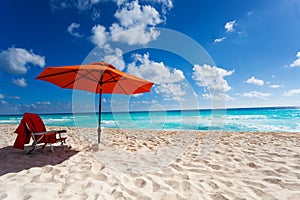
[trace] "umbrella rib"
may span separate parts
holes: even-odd
[[[82,75],[81,76],[75,79],[64,86],[65,87],[67,87],[72,84],[81,79],[85,77],[85,78],[94,82],[97,82],[96,76],[95,78],[92,74],[92,76],[96,79],[94,79],[87,77],[85,76],[87,76],[93,72],[97,70],[94,70],[90,71],[92,70],[87,70],[85,69],[84,71],[88,72],[84,74],[79,72],[81,71],[79,70],[78,69],[78,74]]]
[[[118,83],[119,80],[114,79],[117,78],[115,77],[110,73],[112,72],[108,72],[108,73],[112,78],[113,79],[116,81],[116,84],[118,84],[125,94],[128,94],[126,90],[122,87],[122,85]],[[120,76],[122,75],[118,75],[117,77]]]
[[[120,75],[118,75],[114,77],[112,75],[110,72],[108,72],[110,75],[112,77],[104,82],[101,83],[108,83],[117,82],[120,81],[115,79],[122,76]]]
[[[76,72],[77,70],[72,69],[72,70],[62,72],[50,74],[49,75],[39,76],[36,78],[40,79],[44,78],[53,77],[59,75],[67,74],[72,72]]]

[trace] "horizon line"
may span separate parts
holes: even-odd
[[[145,110],[129,111],[119,111],[115,112],[109,111],[101,112],[101,114],[114,113],[124,113],[128,112],[131,113],[150,112],[163,112],[161,111],[169,112],[188,111],[212,111],[217,110],[215,111],[222,110],[232,110],[251,109],[277,109],[300,108],[300,106],[259,106],[257,107],[238,107],[220,108],[203,108],[187,109],[179,110],[181,109],[165,110],[156,110],[150,111]],[[43,115],[51,115],[70,114],[97,114],[100,112],[96,111],[98,112],[66,112],[62,113],[58,112],[48,113],[38,113],[36,114]],[[0,116],[12,116],[10,115],[22,116],[25,112],[22,114],[0,114]]]

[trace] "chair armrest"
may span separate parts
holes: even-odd
[[[45,131],[47,132],[43,132],[33,133],[33,135],[38,135],[36,136],[40,135],[53,134],[58,133],[55,131]]]
[[[50,131],[35,133],[32,134],[37,135],[43,135],[48,134],[61,133],[65,133],[68,131],[64,130],[50,130]]]
[[[66,133],[68,131],[66,130],[52,130],[58,133]]]
[[[54,143],[59,141],[60,142],[65,142],[66,137],[61,137],[61,133],[63,133],[68,132],[65,130],[50,130],[50,131],[34,133],[32,133],[32,136],[36,144],[39,143]]]

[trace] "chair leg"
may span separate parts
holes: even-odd
[[[35,149],[37,142],[38,141],[34,141],[31,146],[31,149],[30,150],[25,153],[28,154],[32,153]]]
[[[42,149],[44,149],[47,143],[45,143],[42,147]]]
[[[54,151],[55,153],[54,148],[50,142],[51,151],[54,153]]]
[[[27,155],[32,153],[35,149],[35,146],[31,146],[33,147],[28,151],[26,153]]]

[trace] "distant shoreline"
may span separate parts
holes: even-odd
[[[134,113],[153,112],[151,113],[160,112],[178,112],[183,111],[181,112],[190,111],[219,111],[228,110],[232,111],[237,110],[247,110],[264,109],[268,110],[269,109],[300,109],[300,106],[271,106],[269,107],[248,107],[232,108],[234,107],[226,108],[221,108],[211,109],[207,108],[195,109],[175,110],[165,110],[143,111],[123,111],[111,112],[105,111],[107,112],[102,112],[102,114],[121,113]],[[83,112],[77,113],[68,112],[64,113],[38,113],[36,114],[43,115],[59,115],[78,114],[96,114],[99,112]],[[22,113],[20,114],[0,114],[0,116],[21,116],[24,114]]]

